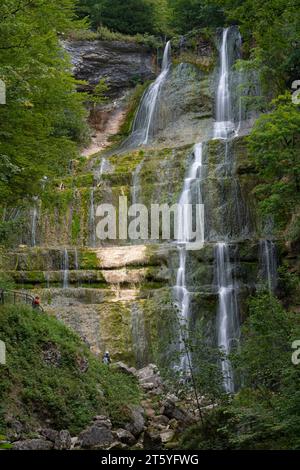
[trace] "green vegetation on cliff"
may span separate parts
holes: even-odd
[[[295,314],[286,311],[278,300],[267,292],[261,292],[249,300],[249,315],[242,328],[242,338],[240,350],[232,359],[235,364],[236,370],[242,378],[243,385],[239,392],[230,400],[221,402],[219,406],[205,416],[205,421],[203,427],[198,425],[189,430],[183,437],[183,447],[191,449],[292,449],[300,449],[300,418],[299,414],[300,398],[300,367],[292,363],[292,341],[299,339],[299,324],[295,320]]]
[[[100,359],[92,355],[87,347],[76,334],[54,318],[39,314],[27,307],[3,306],[0,309],[0,339],[5,342],[7,351],[7,364],[1,365],[0,386],[1,403],[0,414],[0,432],[5,433],[9,421],[17,419],[30,430],[46,424],[56,429],[68,428],[73,434],[82,429],[95,415],[107,412],[116,424],[121,424],[125,405],[139,401],[139,392],[137,384],[132,378],[110,370],[101,364]]]

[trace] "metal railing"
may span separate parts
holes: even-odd
[[[34,296],[30,295],[30,294],[19,291],[13,290],[6,290],[0,289],[0,305],[9,304],[17,305],[18,304],[24,304],[28,305],[33,306],[34,298]],[[45,312],[44,311],[43,307],[40,305],[35,308],[41,312]]]

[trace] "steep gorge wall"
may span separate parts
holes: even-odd
[[[96,155],[90,159],[73,162],[70,174],[61,180],[47,183],[41,197],[28,211],[28,216],[17,241],[24,246],[10,250],[2,261],[3,268],[7,270],[20,288],[32,289],[40,294],[47,310],[77,330],[97,354],[109,349],[113,358],[142,366],[150,361],[155,361],[165,366],[171,361],[178,334],[177,313],[173,292],[178,264],[178,251],[174,245],[149,240],[148,243],[113,240],[104,242],[94,238],[95,221],[90,209],[101,203],[110,203],[117,207],[119,195],[126,195],[130,202],[134,190],[140,203],[177,203],[181,191],[185,173],[192,158],[193,143],[211,138],[214,114],[214,92],[217,73],[213,46],[193,52],[183,51],[178,53],[161,94],[160,104],[157,111],[155,139],[146,148]],[[216,343],[216,316],[218,297],[215,282],[215,264],[214,245],[217,233],[227,234],[232,241],[230,253],[239,287],[242,317],[244,313],[244,299],[255,289],[261,269],[259,262],[259,222],[256,218],[255,199],[250,195],[256,177],[247,158],[244,136],[231,140],[230,150],[234,164],[233,173],[228,177],[222,166],[227,149],[221,140],[210,140],[205,146],[204,163],[206,176],[203,190],[206,216],[206,244],[202,250],[188,253],[187,281],[191,295],[191,326],[204,332],[208,342]],[[126,72],[121,90],[125,92],[135,74],[145,67],[147,78],[153,77],[153,58],[149,53],[133,60],[132,51],[120,54],[120,50],[111,45],[97,42],[86,46],[79,43],[68,47],[76,58],[77,76],[95,81],[106,74],[116,77],[124,64]],[[112,96],[119,97],[119,81],[114,89],[112,78]],[[62,288],[67,274],[68,288]],[[32,246],[34,229],[36,246]],[[78,49],[85,52],[80,59]]]

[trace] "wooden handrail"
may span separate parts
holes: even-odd
[[[32,305],[35,297],[27,293],[21,292],[16,290],[12,290],[0,289],[0,304],[10,303],[14,304],[14,305],[18,303],[17,298],[23,299],[20,302],[28,305]],[[44,308],[40,305],[39,304],[38,308],[40,311],[44,313]],[[14,301],[10,302],[7,299],[7,295],[12,297],[10,298]]]

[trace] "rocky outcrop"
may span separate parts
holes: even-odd
[[[191,411],[196,409],[193,399],[189,399],[189,394],[180,400],[175,395],[165,394],[166,387],[161,378],[158,367],[154,364],[150,364],[140,370],[129,368],[125,363],[118,363],[115,368],[126,374],[134,375],[140,383],[144,393],[144,398],[140,405],[124,406],[124,427],[114,427],[110,418],[105,415],[95,416],[90,424],[77,436],[71,436],[68,430],[59,431],[49,428],[42,428],[37,431],[28,429],[29,434],[36,433],[36,438],[28,439],[25,434],[21,441],[21,433],[18,439],[11,439],[13,450],[59,450],[88,449],[92,450],[103,449],[142,449],[157,450],[176,447],[178,436],[186,427],[194,423],[195,419],[185,407],[185,402]]]
[[[114,99],[124,95],[124,91],[135,86],[139,82],[155,79],[156,65],[155,58],[153,52],[145,46],[137,44],[133,42],[107,41],[96,40],[94,41],[65,41],[63,44],[66,51],[70,54],[73,66],[73,71],[76,78],[80,80],[84,80],[88,82],[87,89],[92,89],[101,79],[105,78],[109,86],[109,96]]]

